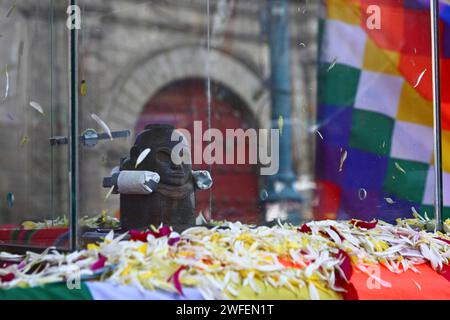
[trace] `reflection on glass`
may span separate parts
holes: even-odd
[[[49,140],[53,136],[62,136],[67,134],[67,89],[66,62],[67,45],[64,21],[65,6],[56,6],[49,0],[38,1],[2,1],[0,8],[1,15],[0,24],[0,92],[0,140],[2,152],[0,159],[1,174],[0,185],[0,246],[8,245],[38,247],[53,245],[64,247],[67,242],[67,207],[67,150],[64,146],[56,148],[51,146]]]

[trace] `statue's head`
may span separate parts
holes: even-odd
[[[171,125],[151,124],[145,127],[144,131],[140,132],[136,138],[135,143],[130,152],[130,165],[134,166],[138,157],[145,149],[150,148],[151,150],[147,156],[137,167],[138,170],[148,170],[156,172],[160,175],[160,183],[173,186],[181,186],[188,182],[192,175],[192,167],[191,162],[179,164],[175,164],[172,160],[171,154],[174,147],[181,143],[186,144],[185,137],[181,134]],[[189,153],[189,148],[186,148],[182,151]],[[175,137],[174,142],[172,137]]]

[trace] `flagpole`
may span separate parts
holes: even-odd
[[[440,84],[440,35],[439,24],[440,20],[439,13],[439,0],[430,0],[431,25],[432,39],[432,68],[433,90],[433,101],[434,111],[433,115],[434,127],[434,151],[435,149],[434,166],[435,197],[434,199],[435,213],[436,229],[442,232],[443,226],[442,214],[443,212],[443,188],[442,165],[442,148],[441,125],[441,107]]]
[[[78,124],[78,66],[77,58],[78,40],[78,30],[73,26],[69,31],[69,84],[69,100],[70,104],[69,115],[69,171],[69,190],[70,194],[69,199],[70,204],[69,211],[69,232],[70,236],[69,245],[69,251],[75,251],[78,247],[78,226],[79,194],[79,189],[78,185],[79,181],[78,177],[79,173],[78,158],[78,145],[79,141]],[[70,5],[73,6],[77,5],[77,0],[70,0]]]

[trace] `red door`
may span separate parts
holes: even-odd
[[[211,191],[200,191],[196,192],[197,202],[197,211],[209,216],[208,210],[211,198],[212,219],[219,220],[240,221],[244,223],[257,223],[262,221],[261,208],[258,193],[258,184],[257,165],[250,165],[247,160],[245,164],[212,164],[211,171],[214,183]],[[192,143],[195,147],[204,149],[209,143],[194,140],[193,121],[202,121],[203,132],[208,128],[208,107],[206,95],[206,81],[202,79],[187,79],[172,83],[161,90],[147,103],[136,124],[136,132],[141,132],[146,124],[155,123],[171,124],[176,127],[190,130]],[[211,89],[211,127],[218,129],[222,132],[225,141],[225,129],[246,129],[254,127],[255,123],[243,102],[233,93],[222,85],[212,84]],[[210,169],[206,163],[201,165],[193,165],[194,169]],[[248,155],[248,141],[246,141],[246,160]],[[226,150],[224,145],[223,152],[225,161]]]

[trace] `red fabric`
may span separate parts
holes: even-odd
[[[56,245],[59,238],[69,231],[67,227],[61,227],[47,228],[36,230],[32,230],[20,229],[20,227],[15,225],[0,225],[0,243],[6,244],[35,246],[44,247],[52,246]],[[61,243],[58,245],[62,245]]]
[[[400,274],[393,273],[381,265],[379,275],[381,279],[388,282],[392,285],[390,288],[382,287],[377,288],[372,285],[376,282],[368,278],[368,276],[355,268],[350,282],[354,287],[360,300],[450,300],[450,267],[445,267],[441,274],[435,271],[427,264],[423,264],[415,267],[421,272],[419,273],[409,270]],[[345,296],[346,299],[356,299],[351,296]]]

